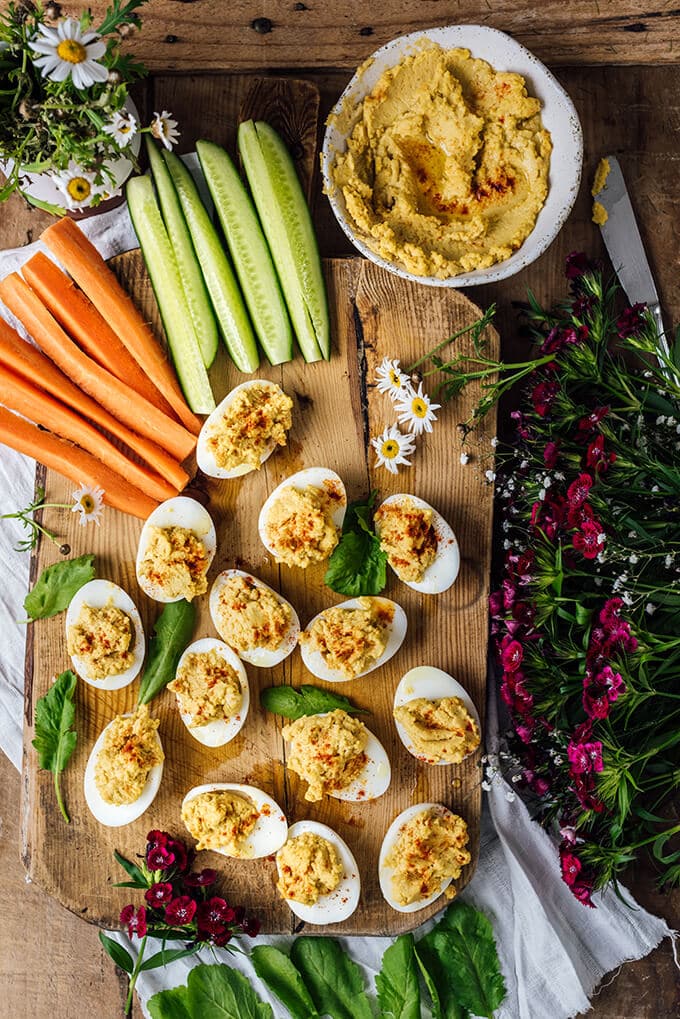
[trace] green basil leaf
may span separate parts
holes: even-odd
[[[147,1003],[147,1008],[151,1019],[192,1019],[192,1014],[189,1005],[189,992],[187,986],[181,986],[176,988],[162,991],[152,996]]]
[[[196,954],[202,946],[198,943],[190,947],[182,949],[162,949],[156,954],[145,959],[140,968],[140,972],[147,971],[166,966],[175,961]]]
[[[348,597],[371,596],[379,594],[386,586],[386,554],[380,547],[380,542],[376,535],[362,530],[345,533],[329,559],[324,583],[334,591]]]
[[[51,617],[67,608],[72,598],[79,589],[94,578],[95,574],[94,564],[95,556],[91,554],[86,554],[76,558],[58,562],[43,571],[32,589],[27,595],[24,601],[24,608],[30,621]]]
[[[192,1019],[275,1019],[270,1005],[261,1001],[254,991],[249,981],[239,972],[225,965],[207,965],[203,964],[192,969],[188,975],[189,1006]]]
[[[322,1015],[328,1014],[333,1019],[373,1019],[372,1009],[365,991],[363,977],[360,969],[343,950],[336,939],[322,937],[300,936],[294,941],[291,951],[291,960],[299,971],[310,993],[318,1013]]]
[[[341,709],[352,715],[369,714],[365,709],[357,708],[347,697],[327,691],[312,685],[304,684],[297,688],[284,684],[263,689],[260,696],[261,702],[265,709],[289,719],[294,720],[304,716]]]
[[[294,1019],[319,1019],[308,990],[304,983],[300,974],[288,956],[275,947],[262,945],[254,948],[250,955],[257,975],[283,1004]]]
[[[412,934],[398,936],[397,940],[384,952],[381,969],[375,979],[379,1005],[381,1010],[381,1017],[396,1019],[420,1019],[421,1011],[419,982],[414,953],[414,940]]]
[[[134,969],[134,963],[132,958],[124,947],[106,935],[103,931],[99,931],[99,939],[104,949],[117,966],[130,976]]]
[[[149,653],[145,670],[140,685],[138,699],[138,705],[147,704],[164,689],[174,677],[177,665],[182,654],[191,640],[195,621],[196,609],[194,604],[183,600],[166,604],[156,621],[149,648]]]
[[[38,754],[39,768],[53,772],[56,797],[63,817],[69,824],[69,818],[61,795],[59,776],[63,771],[75,748],[78,734],[72,729],[75,717],[75,707],[73,701],[78,677],[69,669],[58,676],[46,694],[37,701],[35,706],[34,735],[32,743]]]

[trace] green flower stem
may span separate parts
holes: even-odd
[[[125,1005],[124,1012],[126,1016],[130,1014],[132,1006],[134,990],[143,960],[144,952],[147,939],[147,935],[145,935],[140,942],[139,950],[135,966],[129,980],[128,994]]]

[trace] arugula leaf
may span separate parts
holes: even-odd
[[[257,975],[283,1004],[294,1019],[319,1019],[309,992],[296,968],[288,956],[273,946],[259,945],[251,951],[251,958]]]
[[[443,1014],[439,995],[433,979],[422,957],[422,941],[414,950],[414,955],[417,962],[426,987],[430,996],[432,1015],[433,1019],[443,1019]]]
[[[414,940],[412,934],[400,935],[383,955],[381,971],[377,974],[375,979],[381,1016],[396,1019],[420,1019],[421,1013],[419,983],[414,954]]]
[[[100,929],[99,936],[100,942],[109,956],[119,968],[129,975],[134,971],[134,963],[131,956],[124,947],[105,934]]]
[[[323,937],[301,936],[294,941],[290,954],[291,960],[299,971],[310,993],[319,1015],[327,1014],[333,1019],[372,1019],[373,1013],[364,989],[363,977],[359,968],[343,950],[337,940]]]
[[[160,693],[173,678],[180,658],[190,641],[193,631],[196,612],[195,604],[182,600],[166,604],[156,621],[150,643],[148,660],[140,685],[137,704],[142,705],[147,703]]]
[[[367,710],[355,707],[348,697],[327,691],[312,685],[302,684],[298,689],[285,684],[262,689],[260,698],[265,709],[289,719],[295,720],[301,717],[341,709],[351,715],[370,714]]]
[[[35,735],[32,743],[38,754],[39,768],[53,772],[55,793],[60,810],[66,822],[70,822],[61,794],[59,779],[75,748],[78,734],[72,729],[75,717],[75,709],[73,701],[78,677],[69,669],[59,675],[46,694],[36,701],[34,727]]]
[[[204,965],[196,967],[190,971],[187,983],[191,1019],[275,1019],[270,1005],[261,1001],[255,993],[249,981],[239,972],[225,965]]]
[[[189,992],[187,986],[181,986],[176,988],[161,991],[152,996],[147,1003],[147,1008],[152,1019],[192,1019],[192,1014],[189,1007]]]
[[[415,951],[417,960],[432,1002],[433,1019],[468,1019],[469,1015],[468,1011],[459,1004],[452,978],[446,971],[446,963],[439,956],[428,939],[429,935],[420,940]]]
[[[75,593],[95,576],[94,561],[96,557],[92,554],[86,554],[73,559],[60,561],[45,569],[41,574],[33,588],[27,595],[24,601],[24,605],[29,621],[51,617],[67,608]]]
[[[324,579],[325,584],[338,593],[353,597],[379,594],[386,586],[386,554],[380,547],[380,541],[372,528],[372,511],[377,493],[374,489],[364,502],[360,501],[349,504],[345,517],[341,539],[328,561],[328,566]]]

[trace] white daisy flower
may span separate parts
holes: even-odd
[[[411,432],[416,435],[426,432],[432,432],[432,422],[436,421],[434,410],[439,409],[440,405],[431,403],[429,396],[423,392],[423,385],[421,381],[417,391],[412,391],[395,400],[396,408],[398,412],[398,421],[406,424]]]
[[[103,128],[104,133],[109,134],[121,148],[128,145],[137,132],[138,126],[137,122],[134,116],[127,112],[116,111],[110,123]]]
[[[83,32],[79,21],[72,18],[65,18],[55,27],[49,27],[44,24],[39,24],[37,32],[28,45],[38,55],[32,59],[36,67],[40,68],[43,76],[59,82],[64,81],[70,76],[76,89],[84,89],[98,82],[106,82],[109,70],[103,65],[97,62],[106,53],[106,45],[95,32]]]
[[[51,175],[53,181],[64,196],[67,207],[72,210],[81,208],[89,205],[97,190],[95,186],[95,174],[85,170],[72,160],[66,170]]]
[[[160,141],[166,149],[170,151],[177,142],[181,134],[177,129],[177,121],[173,119],[171,113],[164,109],[161,114],[154,112],[154,119],[151,124],[151,132],[154,137]]]
[[[385,357],[376,370],[376,380],[378,392],[387,393],[394,401],[405,394],[413,392],[410,381],[405,373],[401,371],[399,360]]]
[[[386,427],[380,436],[371,439],[371,444],[376,452],[376,466],[384,466],[393,474],[397,474],[399,465],[411,466],[411,461],[407,458],[415,452],[415,443],[411,435],[402,433],[396,424]]]
[[[82,485],[79,489],[71,494],[75,502],[72,508],[72,512],[79,512],[80,516],[79,523],[83,526],[89,522],[93,522],[99,525],[103,510],[103,503],[104,489]]]

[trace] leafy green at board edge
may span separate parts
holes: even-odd
[[[366,500],[350,503],[346,512],[340,541],[329,559],[324,583],[337,593],[344,594],[349,597],[370,596],[379,595],[386,585],[387,577],[387,556],[380,546],[380,541],[372,527],[371,512],[376,500],[377,490],[372,490]]]
[[[275,1019],[271,1007],[259,999],[247,978],[236,970],[224,964],[200,964],[189,971],[186,985],[159,992],[149,999],[147,1006],[152,1019],[205,1019],[208,1015],[212,1019]]]
[[[303,684],[297,688],[283,684],[262,689],[260,696],[261,702],[266,710],[292,720],[306,716],[341,709],[351,715],[370,714],[368,710],[355,707],[351,700],[343,695],[333,693],[309,684]]]
[[[415,955],[415,946],[413,933],[399,936],[383,955],[380,972],[376,974],[375,979],[378,1001],[381,1011],[381,1017],[396,1019],[421,1019],[421,997]]]
[[[23,604],[29,621],[52,617],[67,608],[71,600],[78,590],[95,577],[94,560],[94,554],[85,554],[77,558],[60,561],[44,569],[32,589],[26,596]]]
[[[186,984],[158,992],[149,999],[146,1006],[152,1019],[192,1019],[192,1014],[189,1005],[189,992]]]
[[[262,945],[254,947],[251,953],[251,960],[257,975],[283,1004],[294,1019],[318,1019],[319,1015],[300,973],[287,955],[273,946]]]
[[[103,948],[116,965],[125,972],[128,976],[132,974],[134,967],[133,959],[124,947],[100,930],[98,935]]]
[[[55,793],[60,810],[66,823],[70,822],[61,793],[59,777],[65,768],[75,748],[77,741],[77,734],[72,728],[75,718],[75,707],[73,701],[78,678],[72,670],[67,670],[58,676],[45,694],[37,700],[35,707],[33,748],[37,751],[39,768],[53,773]]]
[[[196,611],[194,603],[182,599],[178,601],[167,603],[156,620],[149,648],[149,653],[145,670],[140,685],[138,697],[138,705],[147,704],[164,689],[173,678],[180,658],[190,641],[193,633]]]
[[[343,950],[337,940],[329,938],[298,936],[291,947],[290,957],[307,986],[315,1006],[320,1015],[328,1014],[333,1019],[373,1019],[373,1012],[365,991],[363,976],[358,966]]]

